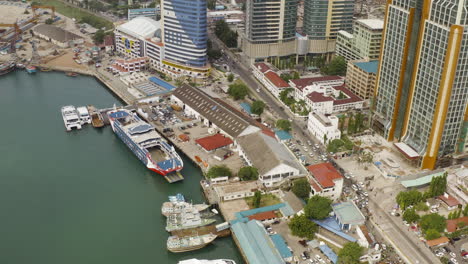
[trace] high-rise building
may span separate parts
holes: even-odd
[[[334,51],[335,40],[339,31],[343,30],[351,33],[352,31],[354,8],[354,0],[304,0],[304,8],[303,31],[308,37],[310,40],[310,49],[311,53],[326,53]]]
[[[162,35],[162,41],[164,44],[164,60],[161,62],[176,71],[187,70],[191,72],[197,72],[201,75],[206,74],[209,69],[207,59],[207,0],[161,0],[161,7]]]
[[[376,113],[374,125],[380,129],[389,141],[400,141],[397,146],[408,158],[415,159],[422,168],[434,169],[444,156],[463,148],[466,138],[466,123],[468,119],[467,103],[468,95],[468,17],[466,0],[447,0],[443,1],[419,0],[394,0],[388,2],[386,9],[383,43],[376,87],[375,113]]]
[[[280,57],[296,54],[296,44],[295,40],[296,32],[297,10],[297,0],[247,0],[245,4],[246,5],[245,18],[245,31],[242,37],[242,48],[246,56],[253,61],[270,57]]]
[[[338,32],[335,51],[337,56],[341,56],[345,58],[346,61],[367,59],[370,60],[375,60],[379,59],[383,26],[383,20],[377,19],[361,19],[354,22],[353,30],[353,34],[348,33],[347,31],[341,30]]]

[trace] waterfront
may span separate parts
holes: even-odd
[[[113,133],[109,127],[99,130],[93,128],[89,125],[80,131],[65,132],[59,108],[67,103],[77,106],[92,104],[98,107],[108,107],[120,102],[109,91],[92,78],[82,76],[71,78],[62,73],[40,73],[31,76],[23,72],[17,72],[0,77],[0,108],[2,115],[2,128],[0,132],[0,208],[2,215],[0,219],[1,248],[0,263],[25,263],[48,264],[61,263],[74,264],[111,263],[115,264],[142,263],[175,263],[179,260],[191,257],[204,258],[231,258],[242,264],[240,255],[231,238],[218,239],[211,245],[201,250],[182,254],[174,254],[166,251],[166,240],[169,234],[164,230],[165,219],[160,212],[160,207],[169,195],[181,192],[195,203],[203,201],[199,184],[201,177],[200,171],[184,157],[185,167],[182,172],[186,179],[182,183],[169,184],[162,178],[147,170],[141,163]]]

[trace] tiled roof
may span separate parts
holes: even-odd
[[[208,151],[214,150],[222,147],[231,145],[233,143],[232,139],[220,133],[215,134],[215,135],[197,139],[194,141],[198,144],[203,148]]]
[[[334,186],[335,185],[334,180],[338,179],[342,179],[343,177],[333,166],[331,163],[321,163],[319,164],[311,165],[306,168],[311,172],[312,175],[323,188],[329,188]]]
[[[464,217],[457,218],[455,219],[447,220],[447,232],[455,232],[457,229],[457,224],[463,222],[461,223],[465,223],[465,225],[468,225],[468,216],[464,216]]]
[[[362,99],[353,93],[345,87],[345,84],[342,85],[333,87],[336,90],[338,90],[344,93],[349,98],[343,99],[335,99],[334,101],[334,105],[338,105],[351,103],[363,101]]]
[[[322,189],[320,187],[315,181],[311,179],[310,181],[309,179],[309,183],[310,183],[312,188],[317,192],[321,192]]]
[[[302,90],[306,87],[315,83],[317,83],[331,81],[343,80],[343,77],[337,76],[324,76],[322,77],[316,77],[308,78],[296,79],[290,80],[296,87],[297,89]]]
[[[449,239],[448,238],[444,236],[445,237],[436,238],[438,239],[429,240],[426,242],[429,247],[431,247],[447,243],[449,242]]]
[[[437,197],[437,198],[445,203],[450,207],[456,206],[460,204],[460,203],[457,199],[450,195],[447,196],[449,197],[445,197],[445,195],[441,195]]]
[[[272,71],[270,71],[265,74],[265,77],[271,81],[271,83],[277,87],[281,88],[285,88],[289,87],[289,84],[285,81],[276,73]]]
[[[321,102],[334,101],[333,97],[329,96],[325,96],[321,93],[317,92],[312,92],[306,96],[313,102],[316,103]]]
[[[253,65],[258,69],[263,73],[264,73],[271,69],[267,64],[263,63],[257,63]]]
[[[266,211],[268,212],[263,212],[255,214],[248,216],[248,219],[251,220],[257,220],[261,221],[271,219],[277,218],[277,215],[272,211]]]

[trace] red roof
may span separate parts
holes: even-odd
[[[208,151],[214,150],[219,148],[233,144],[233,140],[220,133],[215,134],[215,135],[197,139],[194,141],[198,144],[203,148]]]
[[[277,74],[274,72],[270,71],[265,74],[265,77],[271,81],[276,87],[284,88],[289,87],[289,84],[285,81]]]
[[[449,206],[450,207],[456,206],[460,204],[461,204],[457,199],[450,195],[446,195],[448,196],[446,198],[445,195],[441,195],[437,197],[439,199]]]
[[[256,62],[255,67],[258,69],[263,73],[264,73],[271,69],[267,64],[263,63],[257,63]]]
[[[456,225],[461,222],[465,223],[465,225],[468,225],[468,217],[466,216],[455,219],[447,220],[447,231],[451,233],[456,231],[458,226]]]
[[[325,76],[321,77],[305,78],[300,79],[296,79],[290,80],[293,84],[294,83],[297,89],[302,90],[306,87],[315,83],[324,82],[330,81],[343,80],[343,78],[339,76]]]
[[[321,93],[317,92],[311,92],[311,93],[306,96],[311,100],[311,101],[315,103],[319,102],[334,101],[334,99],[333,98],[329,96],[325,96]]]
[[[271,129],[265,128],[267,129],[262,129],[262,131],[264,134],[276,139],[275,135],[275,131],[274,133]]]
[[[435,239],[426,241],[427,245],[430,247],[436,246],[448,243],[449,241],[450,240],[446,237],[442,237]]]
[[[109,46],[114,45],[114,38],[110,35],[106,35],[104,38],[104,44],[105,46]]]
[[[310,180],[309,183],[310,183],[312,188],[317,192],[321,192],[322,189],[320,187],[314,180]]]
[[[342,92],[346,95],[347,95],[348,98],[344,99],[335,99],[334,101],[334,105],[338,105],[351,103],[363,101],[362,99],[353,93],[345,87],[345,84],[342,85],[333,87],[335,88],[334,89]]]
[[[335,186],[334,180],[338,179],[342,179],[343,177],[333,166],[331,163],[321,163],[319,164],[311,165],[306,168],[311,172],[313,176],[321,186],[323,188],[329,188]]]
[[[248,216],[248,219],[251,220],[257,220],[261,221],[271,219],[277,218],[277,215],[272,211],[266,211],[268,212],[263,212]]]

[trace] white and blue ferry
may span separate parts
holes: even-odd
[[[168,173],[181,171],[183,167],[183,162],[173,146],[167,143],[167,142],[159,133],[155,131],[154,127],[139,118],[137,114],[125,109],[110,110],[108,114],[111,125],[114,132],[129,148],[135,155],[139,159],[145,164],[147,168],[161,175],[166,176]]]

